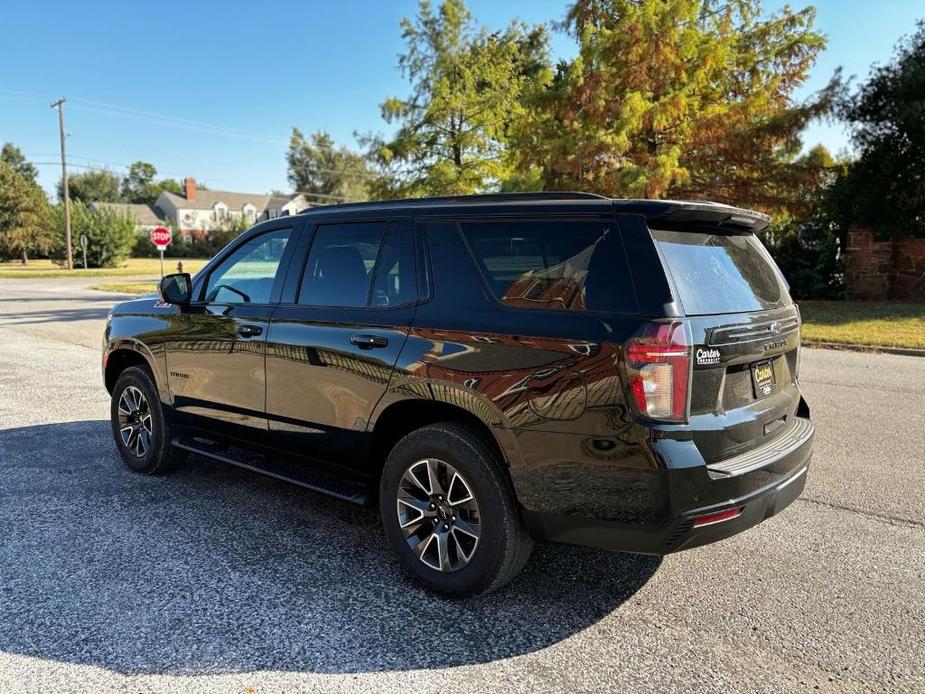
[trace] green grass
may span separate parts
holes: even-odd
[[[148,281],[144,282],[109,282],[93,286],[92,289],[97,290],[116,293],[135,294],[141,295],[150,293],[157,290],[157,283],[153,281]]]
[[[85,270],[80,266],[79,259],[75,256],[76,267],[73,271],[69,271],[49,260],[31,260],[28,265],[23,266],[17,261],[0,262],[0,278],[15,278],[19,279],[44,278],[112,277],[145,275],[158,276],[160,272],[160,261],[156,258],[132,258],[128,259],[115,268],[93,268]],[[207,262],[207,259],[190,259],[164,258],[164,273],[176,272],[177,263],[180,259],[183,264],[183,270],[192,274],[199,270]]]
[[[803,322],[803,339],[812,342],[831,342],[855,345],[896,347],[925,349],[925,303],[826,301],[799,301]]]

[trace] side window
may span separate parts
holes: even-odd
[[[269,303],[277,271],[286,245],[290,237],[291,229],[280,229],[256,236],[238,248],[215,269],[210,274],[206,288],[205,300],[210,302],[239,304],[244,303]]]
[[[416,300],[417,292],[414,270],[414,251],[410,232],[402,231],[394,224],[388,232],[377,262],[375,281],[369,304],[374,307],[400,306]]]
[[[311,246],[298,297],[298,304],[325,307],[366,307],[368,303],[373,272],[383,239],[386,224],[382,222],[357,223],[321,225],[317,229]]]
[[[615,224],[609,220],[526,220],[511,222],[462,222],[460,226],[495,296],[501,303],[518,308],[581,311],[587,310],[630,313],[635,313],[639,310],[623,247]]]

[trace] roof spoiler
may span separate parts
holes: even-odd
[[[707,202],[665,201],[665,208],[648,216],[649,220],[656,221],[661,220],[672,223],[696,223],[713,225],[732,231],[746,231],[757,232],[763,230],[770,224],[771,218],[762,213],[722,204]]]

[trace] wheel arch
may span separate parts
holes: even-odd
[[[384,466],[389,453],[397,442],[406,435],[422,427],[440,422],[458,422],[466,425],[481,436],[498,457],[506,474],[510,480],[509,468],[517,455],[516,443],[511,431],[498,426],[491,426],[475,414],[457,405],[434,400],[420,399],[403,399],[387,405],[377,416],[371,428],[370,449],[371,470],[378,475]]]
[[[123,340],[114,341],[107,349],[104,364],[104,382],[107,390],[111,395],[119,376],[124,370],[133,366],[141,366],[147,368],[151,374],[162,400],[164,400],[163,380],[159,372],[156,359],[147,346],[135,340]]]

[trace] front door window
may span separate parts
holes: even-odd
[[[255,237],[238,248],[211,273],[206,288],[205,298],[207,302],[234,304],[264,304],[269,303],[278,268],[291,233],[291,229],[279,229]]]

